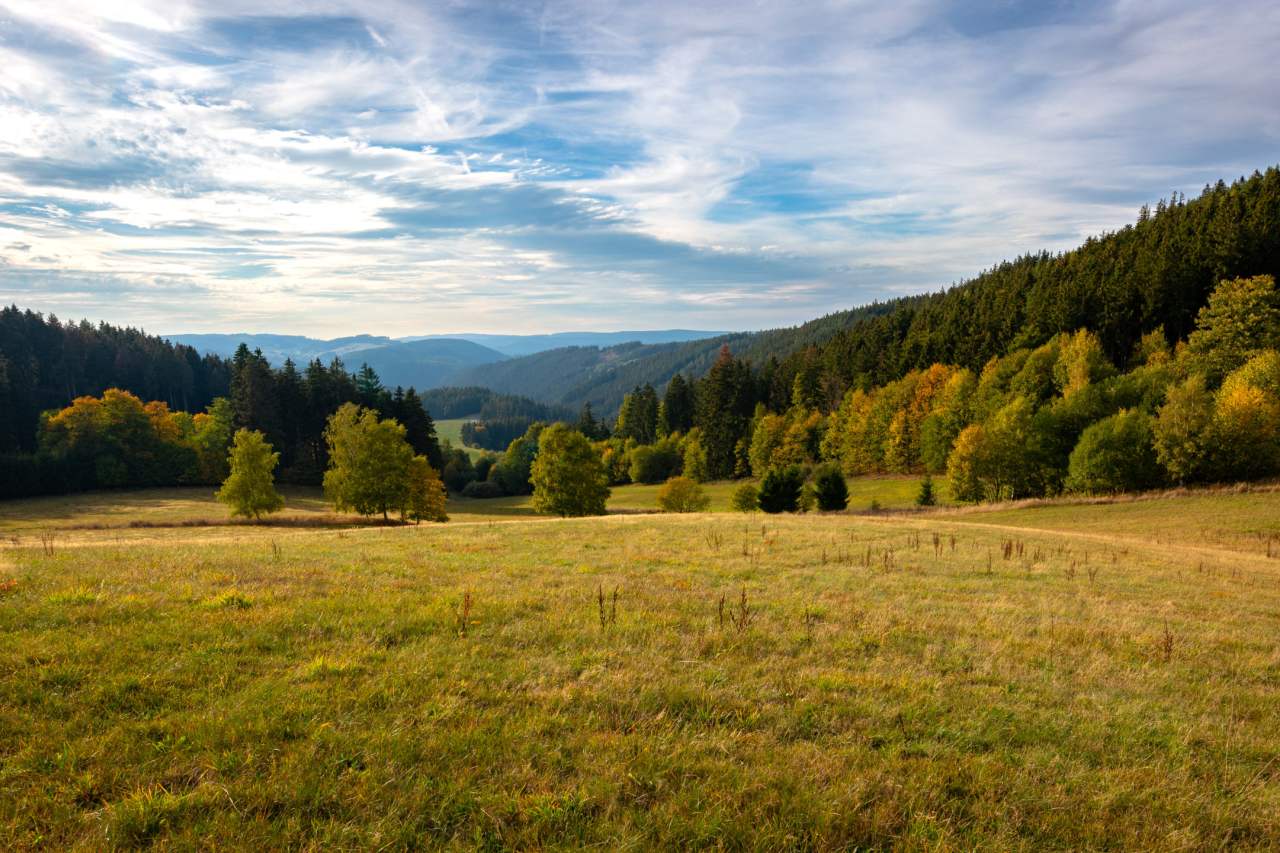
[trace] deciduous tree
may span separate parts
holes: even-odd
[[[607,476],[598,452],[582,434],[563,424],[557,424],[544,429],[538,438],[538,454],[532,465],[533,503],[535,510],[562,516],[602,515],[606,513],[606,502],[610,493]]]
[[[216,495],[219,500],[229,506],[232,515],[256,519],[263,515],[279,511],[284,505],[284,500],[274,487],[274,472],[279,462],[280,454],[274,451],[261,432],[241,429],[236,432],[229,457],[229,475]]]

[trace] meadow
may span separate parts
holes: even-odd
[[[477,418],[458,418],[454,419],[444,419],[435,422],[436,434],[441,442],[448,441],[452,446],[466,451],[473,461],[486,453],[485,450],[465,444],[462,437],[462,428],[464,424]]]
[[[647,496],[631,486],[607,518],[555,520],[452,504],[450,524],[413,527],[362,526],[330,515],[314,493],[291,493],[284,524],[209,526],[209,501],[187,490],[105,494],[0,505],[0,850],[68,848],[535,849],[1275,849],[1280,834],[1280,490],[1176,494],[1142,500],[891,513],[790,516],[641,514]]]

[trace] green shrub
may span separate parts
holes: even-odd
[[[678,473],[682,463],[682,457],[675,442],[663,441],[655,444],[638,446],[630,452],[629,476],[632,482],[651,484],[664,482]]]
[[[936,502],[936,498],[933,481],[931,476],[927,474],[921,482],[919,491],[916,498],[916,505],[923,507],[935,506]]]
[[[474,481],[467,484],[462,491],[462,495],[467,498],[478,499],[490,499],[502,497],[506,494],[498,482],[485,480],[487,481]]]
[[[680,513],[706,511],[710,505],[710,498],[702,487],[694,480],[682,476],[669,479],[658,492],[657,501],[659,506],[663,511]]]
[[[600,454],[581,433],[563,424],[556,424],[545,429],[539,436],[539,449],[530,471],[534,490],[533,506],[536,511],[563,516],[606,515],[606,502],[610,494],[607,475]]]
[[[731,498],[731,506],[735,511],[744,512],[754,512],[760,510],[759,499],[759,489],[754,483],[746,482],[736,487]]]
[[[232,515],[256,519],[263,515],[279,511],[284,505],[284,501],[274,487],[274,471],[278,464],[280,456],[265,439],[261,432],[242,429],[235,434],[233,446],[230,453],[230,473],[217,494],[218,499],[229,506]]]

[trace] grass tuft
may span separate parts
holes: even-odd
[[[81,585],[51,594],[48,598],[49,604],[73,606],[87,605],[97,603],[101,597],[101,592],[97,589],[85,585]]]
[[[213,609],[223,609],[246,610],[252,607],[253,603],[249,597],[236,589],[231,589],[203,601],[204,606]]]

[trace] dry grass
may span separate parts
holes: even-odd
[[[0,848],[205,847],[247,849],[567,848],[900,849],[1270,849],[1280,846],[1280,563],[1233,532],[1280,518],[1280,492],[1252,492],[1105,505],[903,517],[623,516],[577,521],[516,521],[351,530],[193,527],[117,543],[113,531],[61,529],[50,554],[34,538],[0,547],[0,579],[16,582],[0,601]],[[1222,531],[1212,543],[1169,547],[1165,524]],[[48,529],[60,522],[28,507],[26,523]]]

